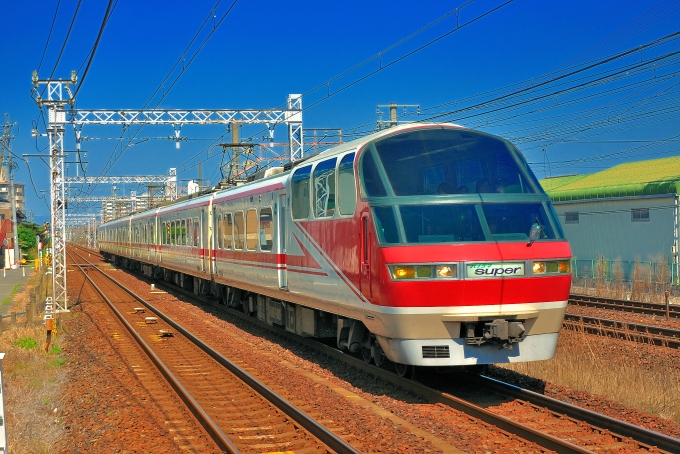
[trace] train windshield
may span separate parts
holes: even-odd
[[[542,228],[537,241],[558,239],[562,235],[554,231],[547,212],[543,203],[517,203],[499,204],[439,204],[388,206],[377,206],[372,209],[379,240],[382,244],[415,243],[443,243],[497,241],[528,241],[532,226],[536,223]],[[401,219],[403,227],[403,238],[400,236],[397,219]]]
[[[367,196],[412,196],[432,194],[504,193],[539,193],[538,185],[523,159],[519,158],[503,140],[467,130],[451,129],[426,129],[406,132],[375,142],[375,153],[370,152],[364,153],[363,167],[364,189]]]

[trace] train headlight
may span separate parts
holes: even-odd
[[[395,279],[411,279],[415,278],[415,266],[391,266],[392,272],[392,277]]]
[[[432,274],[432,266],[417,266],[416,269],[416,276],[419,278],[429,278],[433,277]]]
[[[536,274],[544,274],[546,271],[546,262],[534,262],[533,265],[533,273]]]
[[[438,265],[437,268],[437,277],[444,278],[449,278],[456,277],[456,265]]]
[[[570,261],[568,260],[563,260],[558,262],[559,266],[558,264],[559,273],[569,273],[571,272],[570,267]]]
[[[419,279],[450,278],[455,278],[457,274],[456,264],[445,264],[441,265],[390,265],[388,266],[392,279],[396,280]]]

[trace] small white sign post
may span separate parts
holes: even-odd
[[[2,360],[4,359],[5,353],[0,353],[0,419],[0,448],[3,454],[6,454],[8,451],[8,447],[6,429],[6,422],[4,402],[4,380],[2,372]]]

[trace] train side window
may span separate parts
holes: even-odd
[[[355,153],[351,153],[343,157],[339,165],[338,178],[338,189],[339,201],[338,205],[340,214],[345,215],[353,215],[356,207],[356,193],[354,167],[353,165]]]
[[[233,230],[233,222],[231,213],[227,213],[224,217],[224,241],[226,249],[232,249],[233,235],[234,235]]]
[[[186,220],[182,219],[184,220],[181,220],[181,227],[180,229],[181,239],[178,244],[185,245],[188,243],[186,242],[187,236],[187,227]],[[191,220],[189,220],[189,228],[191,228]]]
[[[223,217],[220,213],[220,215],[218,215],[217,220],[216,231],[217,239],[216,243],[217,249],[223,249]]]
[[[335,180],[335,170],[337,159],[333,158],[321,162],[316,165],[313,175],[314,201],[314,216],[318,218],[325,217],[332,217],[335,210],[335,199],[336,195]]]
[[[260,249],[263,251],[271,251],[273,242],[272,235],[273,221],[272,214],[272,210],[269,206],[260,210],[260,218],[259,233]]]
[[[291,202],[293,219],[305,219],[309,218],[309,198],[310,196],[309,183],[311,171],[311,166],[307,166],[297,170],[294,174],[292,180],[292,198]]]
[[[246,250],[256,250],[258,241],[258,231],[257,210],[252,209],[247,211],[246,220]]]
[[[193,239],[193,243],[194,247],[196,247],[200,246],[199,241],[200,225],[199,220],[196,216],[194,219],[193,217],[193,224],[194,228],[192,233]]]
[[[175,221],[171,221],[170,226],[171,224],[170,233],[170,243],[171,245],[175,245],[175,234],[176,230]]]
[[[245,245],[245,228],[244,216],[243,212],[236,212],[234,216],[234,235],[235,249],[239,250],[243,250]]]

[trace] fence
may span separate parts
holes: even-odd
[[[8,315],[4,315],[0,317],[0,334],[10,326],[16,326],[18,323],[17,319],[21,316],[25,316],[27,326],[33,323],[43,323],[43,319],[38,316],[44,309],[49,280],[45,273],[41,273],[34,286],[31,290],[29,299],[26,305],[26,310],[22,312],[12,312]]]
[[[667,262],[639,261],[604,260],[605,259],[572,259],[572,274],[575,279],[583,278],[586,279],[601,279],[610,281],[619,279],[629,283],[634,280],[636,263],[639,269],[644,269],[644,274],[647,279],[654,279],[654,283],[660,278],[665,282],[657,282],[668,284],[678,284],[676,276],[678,272],[678,264]]]

